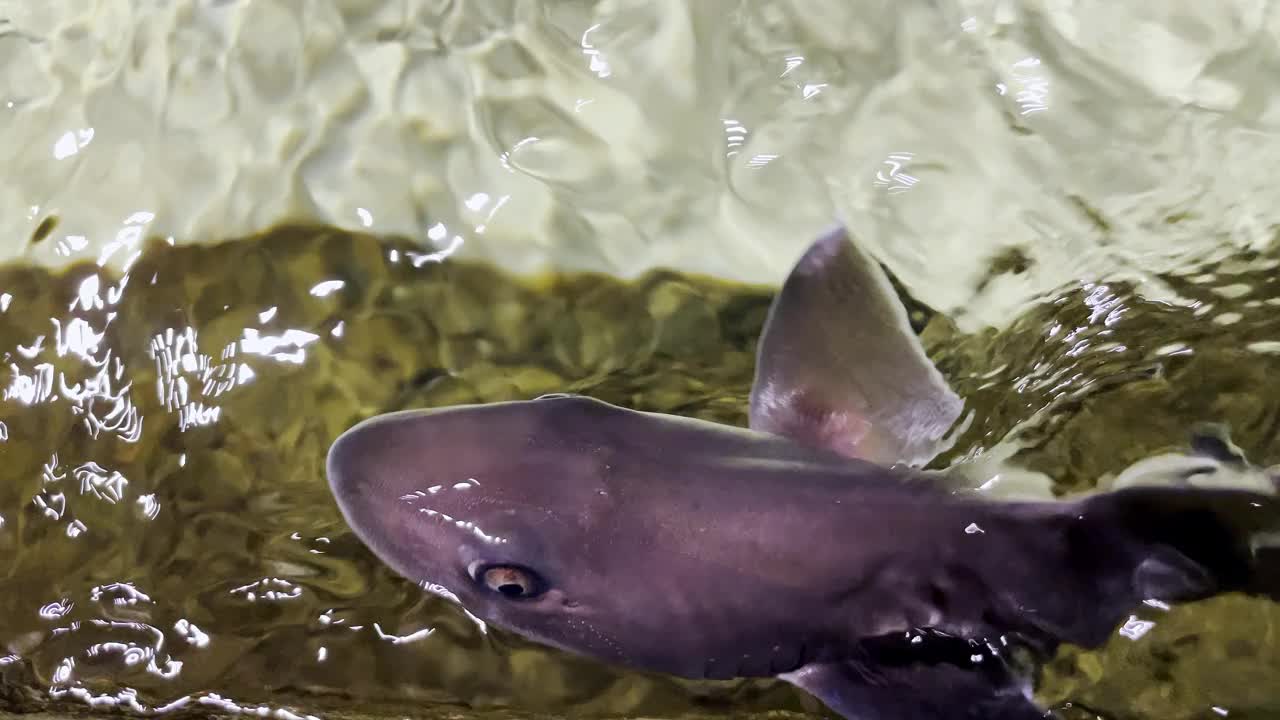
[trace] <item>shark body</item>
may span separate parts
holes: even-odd
[[[748,429],[629,409],[580,396],[556,395],[530,400],[393,413],[366,420],[344,433],[330,449],[327,468],[332,491],[349,525],[377,556],[406,578],[447,588],[471,614],[533,640],[607,662],[691,678],[778,677],[805,689],[850,720],[1014,720],[1044,717],[1015,649],[1037,657],[1062,643],[1099,646],[1142,601],[1184,602],[1233,591],[1280,598],[1280,563],[1260,542],[1280,526],[1280,509],[1271,475],[1250,489],[1197,486],[1189,481],[1204,464],[1243,466],[1225,436],[1200,435],[1197,455],[1145,466],[1111,491],[1074,499],[995,499],[942,473],[920,470],[944,445],[964,406],[926,356],[882,270],[838,229],[813,241],[775,299],[760,342]]]

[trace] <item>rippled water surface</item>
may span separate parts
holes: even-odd
[[[1052,476],[1062,492],[1087,489],[1141,457],[1183,446],[1192,422],[1223,421],[1256,463],[1280,463],[1280,187],[1273,178],[1280,163],[1280,14],[1263,0],[1115,2],[803,0],[500,0],[466,3],[435,0],[0,0],[0,401],[0,710],[126,708],[137,712],[502,717],[506,712],[640,716],[818,710],[811,698],[772,682],[698,685],[616,671],[510,639],[388,572],[345,529],[323,481],[326,446],[349,424],[384,410],[579,391],[632,407],[743,424],[756,338],[774,285],[814,234],[838,216],[927,308],[917,319],[928,349],[975,413],[946,464],[1017,441],[1017,463]],[[1280,611],[1273,605],[1226,598],[1166,612],[1144,607],[1100,652],[1063,651],[1046,669],[1038,694],[1068,718],[1280,718]]]

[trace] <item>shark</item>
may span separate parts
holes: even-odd
[[[689,678],[777,678],[801,688],[849,720],[1019,720],[1046,716],[1034,693],[1035,662],[1064,643],[1097,648],[1142,602],[1187,603],[1230,592],[1280,599],[1279,507],[1276,473],[1253,467],[1223,432],[1197,431],[1189,454],[1161,456],[1131,468],[1106,490],[1077,496],[997,496],[963,470],[925,468],[953,439],[965,406],[926,353],[883,267],[838,225],[811,242],[776,293],[761,334],[746,427],[621,407],[582,395],[559,393],[523,400],[392,412],[360,421],[334,440],[325,463],[330,489],[347,524],[375,556],[405,579],[442,590],[475,617],[535,642],[620,666]],[[1215,482],[1224,473],[1247,481]]]

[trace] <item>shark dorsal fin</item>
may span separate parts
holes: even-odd
[[[907,314],[881,267],[851,242],[845,228],[839,227],[817,238],[793,268],[772,305],[758,347],[757,367],[750,400],[750,427],[845,455],[883,463],[925,464],[934,457],[944,436],[960,416],[963,404],[930,361],[910,325]]]

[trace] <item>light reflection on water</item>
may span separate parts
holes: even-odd
[[[320,0],[312,13],[279,3],[224,3],[195,12],[135,1],[83,9],[71,2],[6,15],[0,50],[0,108],[13,151],[0,193],[0,252],[53,263],[82,258],[127,268],[140,231],[192,241],[250,232],[284,216],[422,238],[426,257],[453,251],[484,253],[526,270],[551,260],[623,273],[669,263],[759,280],[778,280],[810,232],[840,213],[938,306],[999,324],[1007,307],[1077,276],[1120,267],[1137,273],[1176,266],[1186,256],[1212,254],[1218,245],[1264,247],[1277,220],[1270,173],[1279,146],[1269,76],[1276,31],[1261,3],[1240,0],[1212,6],[1188,0],[1149,5],[951,2],[882,5],[876,2],[639,3],[563,2],[480,4]],[[1022,246],[1039,263],[984,304],[969,303],[966,282],[1008,246]],[[913,192],[875,184],[886,157],[910,153]]]

